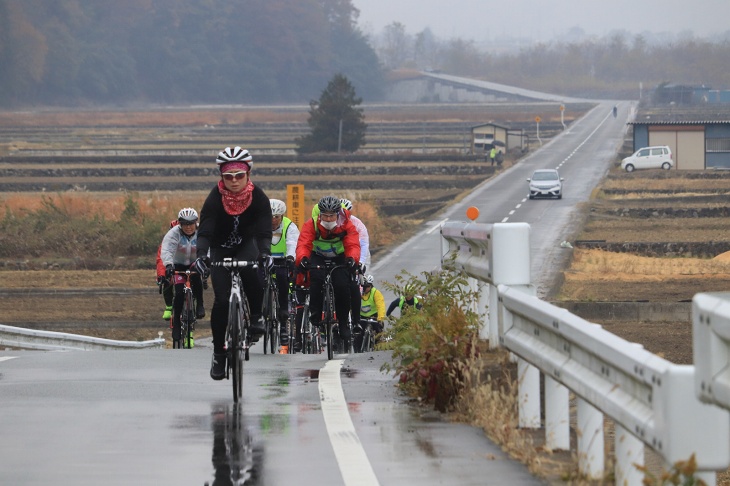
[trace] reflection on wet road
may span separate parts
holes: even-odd
[[[240,404],[227,403],[215,405],[212,412],[211,423],[213,431],[213,439],[212,462],[215,473],[212,486],[231,486],[263,484],[260,480],[261,465],[263,464],[263,449],[261,445],[255,443],[246,425]]]

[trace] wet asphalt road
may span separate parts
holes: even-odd
[[[194,350],[165,350],[66,352],[0,351],[0,484],[17,485],[152,485],[309,484],[326,485],[359,484],[407,485],[416,484],[539,484],[521,464],[511,461],[476,428],[444,422],[436,413],[418,411],[397,394],[392,376],[378,370],[389,354],[340,355],[328,365],[329,382],[339,380],[344,398],[341,409],[350,428],[339,427],[331,398],[338,390],[322,388],[326,355],[263,355],[258,347],[245,367],[244,401],[234,407],[230,381],[213,382],[208,375],[211,347],[197,344]]]

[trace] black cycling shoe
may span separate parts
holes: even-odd
[[[213,355],[210,373],[211,378],[214,380],[221,380],[225,378],[226,368],[226,354],[214,354]]]
[[[198,303],[196,310],[196,319],[202,319],[206,316],[206,312],[203,304],[202,303]]]

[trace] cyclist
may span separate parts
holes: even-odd
[[[262,189],[251,181],[252,157],[249,151],[237,146],[233,148],[228,147],[219,153],[216,159],[221,178],[215,188],[211,190],[202,207],[198,235],[196,268],[204,276],[210,273],[214,291],[214,301],[211,313],[211,326],[214,348],[210,374],[212,379],[221,381],[225,376],[225,334],[228,318],[228,302],[231,284],[229,271],[221,267],[210,268],[210,261],[220,261],[229,257],[241,260],[258,260],[261,265],[272,265],[270,251],[272,234],[271,225],[271,208],[268,198]],[[251,327],[252,341],[256,340],[265,332],[261,316],[264,284],[254,268],[247,267],[240,270],[241,279],[251,310]]]
[[[367,275],[363,276],[362,291],[359,314],[361,318],[376,318],[378,323],[373,325],[373,330],[376,335],[383,331],[383,322],[386,316],[384,298],[381,291],[374,287],[374,279],[373,275]],[[354,344],[356,349],[359,349],[361,342],[361,334]]]
[[[272,236],[271,253],[275,264],[280,265],[276,270],[276,279],[278,290],[279,301],[280,339],[282,347],[281,354],[288,354],[289,337],[287,333],[288,311],[288,299],[290,279],[293,273],[296,247],[300,232],[296,224],[285,216],[287,209],[286,204],[278,199],[270,199],[270,203],[272,215]]]
[[[361,265],[359,269],[360,274],[364,274],[366,268],[370,266],[369,238],[369,234],[365,225],[360,219],[353,215],[349,216],[358,231],[361,251],[360,261]],[[361,299],[360,290],[360,283],[357,279],[353,279],[351,286],[351,321],[354,325],[359,322]],[[350,200],[343,198],[341,201],[343,207],[352,213],[353,204]]]
[[[156,273],[157,277],[156,279],[157,285],[162,288],[160,291],[163,297],[166,307],[162,317],[163,320],[169,321],[172,316],[174,291],[174,288],[172,284],[166,277],[166,273],[165,266],[161,258],[161,253],[162,243],[158,247],[156,261]],[[179,224],[177,219],[176,219],[170,222],[169,228],[172,228]]]
[[[319,325],[321,321],[323,301],[323,286],[326,275],[325,269],[310,268],[314,266],[324,266],[326,259],[339,265],[345,265],[349,268],[339,268],[333,271],[332,278],[335,295],[335,311],[338,319],[340,335],[348,350],[351,345],[351,335],[349,326],[350,298],[350,282],[356,270],[360,255],[359,234],[351,221],[349,211],[342,207],[340,199],[334,196],[323,196],[318,203],[319,215],[315,218],[307,220],[303,226],[297,245],[296,256],[296,263],[302,271],[310,270],[310,317],[312,325]]]
[[[196,210],[188,207],[180,210],[178,214],[178,225],[170,229],[163,239],[160,252],[160,257],[165,268],[165,277],[169,282],[173,282],[175,288],[173,308],[173,341],[180,340],[180,321],[182,309],[184,302],[184,293],[185,279],[174,279],[174,271],[185,271],[195,263],[198,237],[197,230],[198,214]],[[201,275],[193,275],[191,279],[191,286],[196,302],[196,318],[201,319],[205,317],[205,312],[203,300],[203,288]]]
[[[415,293],[409,285],[404,290],[404,295],[393,300],[390,304],[386,312],[386,316],[390,316],[397,306],[400,310],[402,316],[403,309],[409,307],[417,309],[422,309],[422,304],[420,298]]]

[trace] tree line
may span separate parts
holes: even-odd
[[[642,86],[646,91],[665,83],[704,85],[717,89],[730,88],[730,34],[707,41],[684,32],[673,37],[632,36],[622,30],[602,38],[577,36],[515,49],[495,50],[465,39],[438,39],[428,28],[411,36],[397,21],[385,27],[380,34],[367,36],[358,28],[358,10],[347,0],[0,0],[0,107],[116,105],[133,106],[172,104],[309,103],[335,75],[344,75],[365,102],[379,101],[387,88],[384,73],[393,69],[434,69],[453,74],[569,96],[636,99]]]
[[[370,40],[386,69],[404,68],[421,69],[436,69],[449,74],[482,79],[499,83],[570,96],[627,99],[638,99],[640,86],[647,90],[666,83],[709,86],[715,89],[730,89],[730,73],[727,68],[730,58],[730,31],[713,39],[696,38],[689,32],[683,32],[675,36],[645,34],[631,35],[625,31],[617,31],[600,38],[578,35],[544,43],[508,50],[504,42],[502,52],[479,45],[473,41],[456,38],[445,40],[437,38],[428,28],[415,34],[409,34],[403,24],[395,22],[386,26],[379,34],[370,36]]]
[[[356,84],[360,93],[369,97],[379,97],[383,84],[377,55],[356,24],[358,12],[348,0],[0,0],[0,106],[36,105],[233,103],[308,102],[335,73],[343,73]]]

